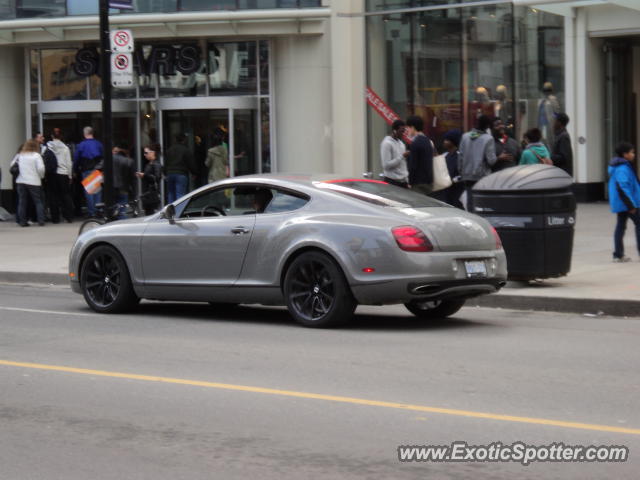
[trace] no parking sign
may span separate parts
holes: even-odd
[[[114,87],[127,87],[133,85],[133,68],[132,55],[129,53],[115,53],[111,55],[111,82]]]
[[[110,30],[110,39],[111,49],[113,53],[128,53],[133,52],[134,48],[134,42],[131,30],[125,29],[119,29],[115,30]]]

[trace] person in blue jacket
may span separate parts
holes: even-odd
[[[612,212],[617,214],[617,222],[614,234],[614,243],[613,262],[627,262],[632,259],[624,255],[624,249],[623,240],[626,229],[627,219],[631,219],[635,225],[637,247],[640,255],[640,202],[640,184],[634,168],[635,150],[633,145],[624,141],[615,148],[616,156],[611,159],[608,169],[609,177],[608,189],[609,193],[609,201]]]

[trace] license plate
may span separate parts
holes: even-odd
[[[487,275],[486,266],[484,261],[480,260],[478,261],[465,261],[465,267],[468,278],[479,277],[486,277]]]

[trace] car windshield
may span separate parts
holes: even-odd
[[[398,187],[379,180],[359,179],[341,179],[313,183],[319,189],[329,190],[358,199],[371,204],[388,207],[403,208],[444,207],[449,206],[423,194],[414,192],[409,189]]]

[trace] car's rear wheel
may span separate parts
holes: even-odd
[[[133,289],[129,273],[125,262],[121,255],[113,247],[102,245],[95,248],[89,252],[82,265],[80,278],[82,291],[87,304],[94,310],[101,313],[114,313],[124,311],[134,306],[139,300]]]
[[[289,312],[297,322],[305,326],[322,328],[334,326],[347,322],[352,316],[357,305],[342,271],[330,257],[320,252],[305,252],[295,259],[287,270],[284,281],[284,294]]]
[[[418,317],[424,319],[440,319],[448,317],[459,311],[465,303],[465,299],[451,299],[449,300],[419,301],[413,301],[405,304],[405,307],[412,313]]]

